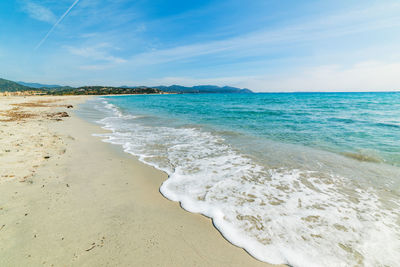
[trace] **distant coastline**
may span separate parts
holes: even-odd
[[[227,86],[221,87],[213,85],[204,85],[188,87],[178,85],[166,86],[154,86],[150,87],[144,86],[122,86],[118,87],[108,86],[87,86],[75,87],[55,85],[48,85],[36,83],[15,82],[3,79],[0,78],[0,94],[5,95],[82,95],[123,95],[146,94],[178,94],[189,93],[193,94],[206,93],[254,93],[250,90]]]

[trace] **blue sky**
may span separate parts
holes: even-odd
[[[69,85],[163,85],[180,84],[184,85],[211,84],[245,87],[258,91],[345,91],[400,90],[400,0],[297,1],[285,0],[202,0],[136,0],[2,0],[0,4],[0,77],[13,80]]]

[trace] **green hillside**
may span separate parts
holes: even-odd
[[[33,90],[32,88],[22,85],[18,84],[18,83],[0,78],[0,92],[4,92],[6,91],[11,92],[22,91]]]
[[[164,93],[156,88],[140,87],[135,87],[131,88],[127,87],[121,87],[99,86],[84,86],[77,88],[68,88],[63,90],[58,88],[54,89],[46,90],[47,94],[52,95],[107,95],[112,94],[116,95],[121,94],[159,94]]]

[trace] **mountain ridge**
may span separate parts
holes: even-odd
[[[85,86],[75,87],[56,85],[41,84],[41,83],[24,82],[20,81],[16,82],[0,78],[0,92],[10,91],[8,92],[27,91],[39,91],[48,94],[81,94],[89,91],[92,93],[97,91],[102,93],[106,91],[111,94],[121,94],[121,92],[144,92],[148,91],[154,93],[158,91],[166,93],[190,93],[194,94],[207,93],[253,93],[250,89],[244,88],[239,88],[228,86],[204,85],[190,86],[192,87],[177,85],[165,86],[163,85],[147,87],[149,86],[122,86],[118,87],[108,86]]]
[[[4,79],[0,78],[0,92],[4,92],[6,91],[11,92],[24,91],[28,91],[33,90],[33,88],[19,84],[19,83]]]
[[[31,82],[27,82],[17,81],[16,83],[20,84],[21,85],[29,87],[38,89],[45,88],[54,88],[71,87],[69,86],[53,85],[37,83]]]

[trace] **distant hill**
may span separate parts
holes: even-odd
[[[188,87],[177,85],[174,85],[170,86],[154,86],[154,88],[156,88],[165,92],[188,93],[253,93],[251,90],[247,89],[242,89],[234,87],[226,86],[222,87],[211,85],[202,85],[190,87]]]
[[[28,83],[19,81],[19,82],[16,83],[33,88],[42,90],[47,91],[53,91],[51,92],[58,91],[62,91],[70,89],[74,89],[74,87],[57,85],[51,85],[36,83]]]
[[[20,84],[15,82],[0,78],[0,92],[4,92],[6,91],[10,92],[23,91],[33,90],[33,88],[26,86]]]
[[[30,83],[19,81],[17,82],[15,82],[21,85],[33,88],[38,88],[36,89],[45,88],[61,88],[65,86],[55,85],[51,85],[36,83]]]

